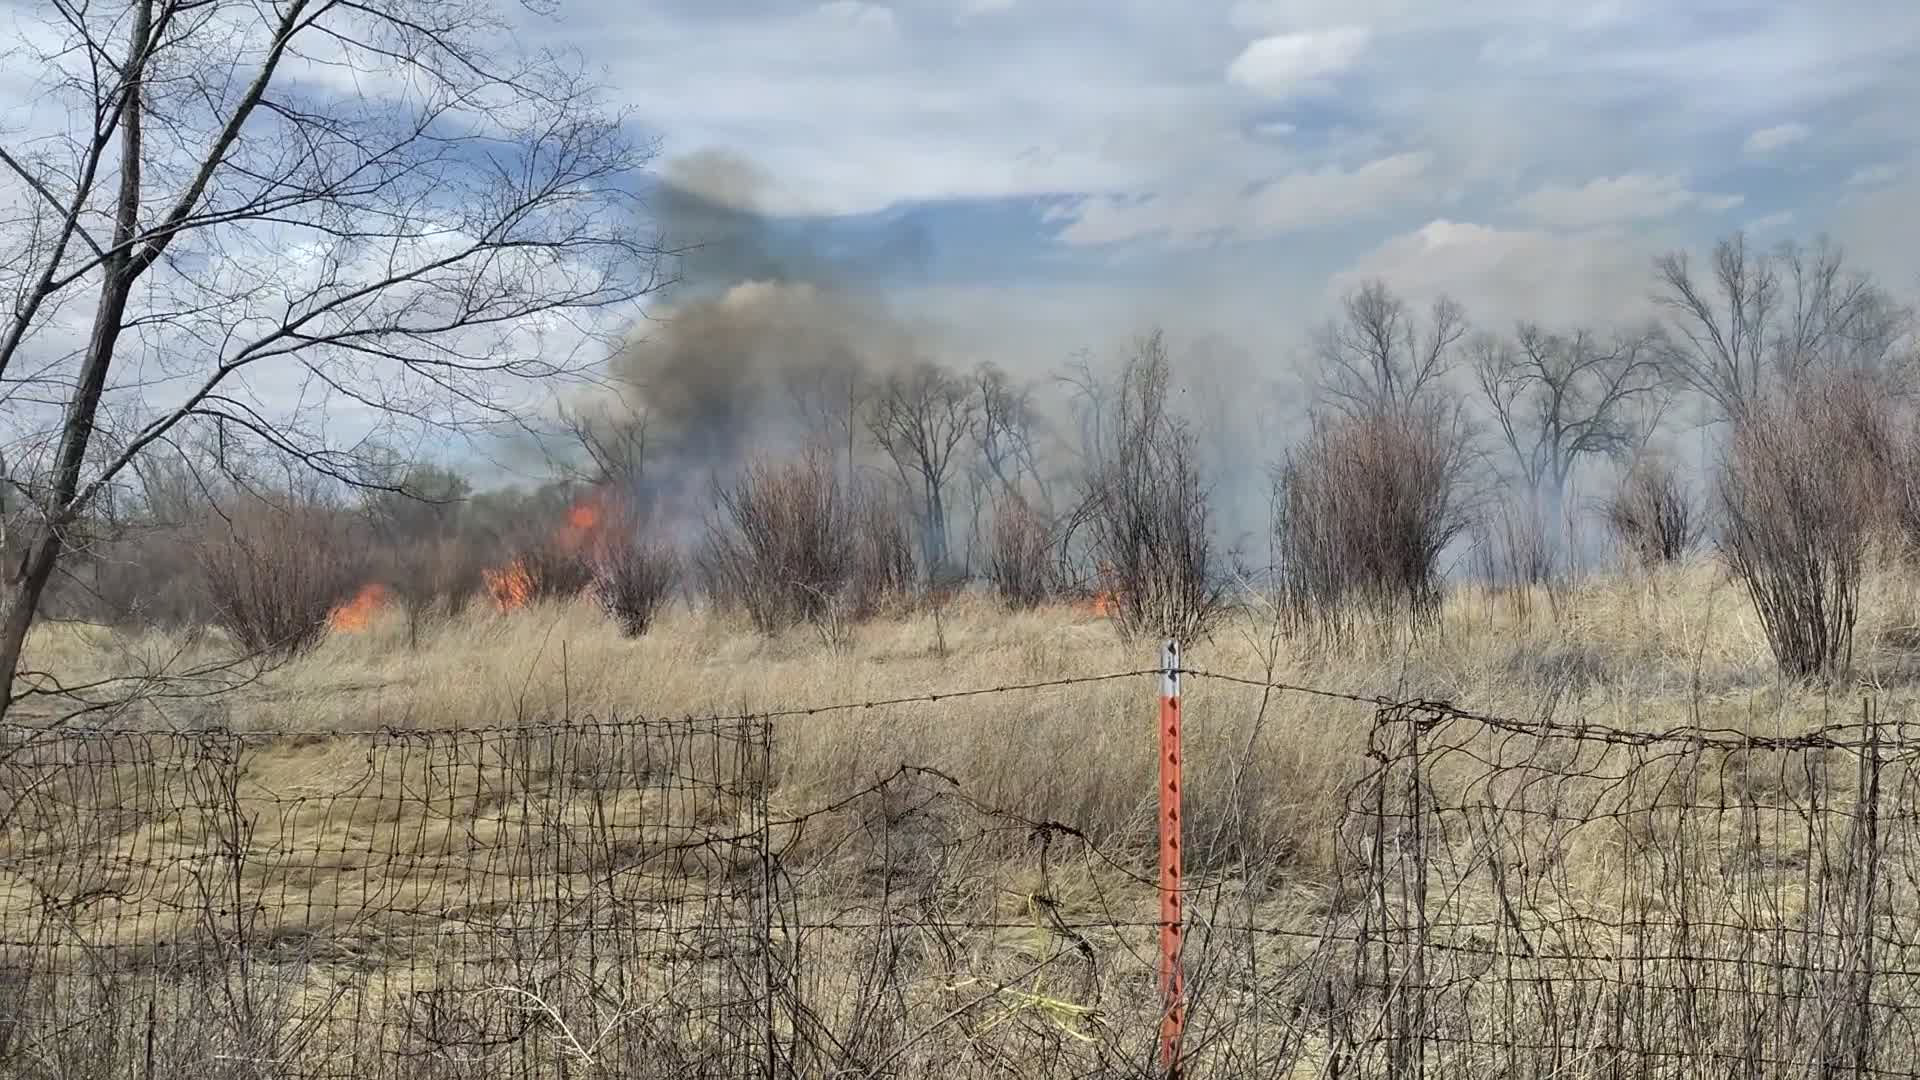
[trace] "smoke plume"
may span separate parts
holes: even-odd
[[[648,321],[609,368],[619,409],[646,424],[646,495],[694,517],[708,503],[712,479],[732,475],[753,455],[821,445],[844,457],[860,439],[853,395],[864,380],[931,351],[925,336],[889,314],[877,291],[861,285],[877,275],[911,274],[919,258],[918,238],[909,231],[882,228],[868,245],[830,252],[804,223],[793,224],[762,212],[771,180],[753,164],[731,154],[711,150],[673,161],[652,207],[671,245],[687,248],[673,302]]]

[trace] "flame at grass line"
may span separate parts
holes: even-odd
[[[552,542],[561,551],[571,555],[585,554],[598,542],[609,519],[600,493],[592,493],[570,507]],[[531,603],[538,584],[526,561],[519,556],[501,566],[482,570],[483,588],[502,613],[518,610]],[[328,616],[328,627],[335,632],[354,633],[366,631],[378,613],[394,602],[390,586],[375,582],[363,585],[352,599],[332,609]]]
[[[483,583],[489,595],[501,612],[508,612],[525,607],[531,601],[535,583],[523,560],[516,558],[503,567],[482,570]]]
[[[357,633],[367,629],[376,615],[390,603],[391,591],[388,586],[378,583],[368,583],[362,587],[351,600],[332,609],[328,617],[329,628],[335,632]]]
[[[1094,616],[1104,618],[1113,613],[1117,606],[1117,594],[1112,584],[1113,574],[1111,566],[1103,563],[1097,568],[1095,592],[1091,599],[1085,602],[1085,609]]]
[[[569,508],[552,541],[555,548],[569,555],[584,555],[601,539],[610,517],[605,507],[603,493],[593,491]],[[499,611],[506,613],[524,608],[532,601],[540,583],[524,558],[516,556],[504,565],[481,571],[484,588]]]

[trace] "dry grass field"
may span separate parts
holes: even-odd
[[[505,614],[480,606],[411,635],[400,612],[382,609],[303,656],[206,697],[174,690],[72,723],[142,732],[218,727],[247,734],[228,804],[196,792],[194,772],[143,761],[88,781],[95,821],[70,844],[15,839],[3,908],[7,941],[148,947],[170,939],[270,941],[244,979],[279,989],[236,1007],[231,976],[171,971],[168,996],[141,997],[104,978],[31,981],[17,952],[12,970],[72,1023],[9,1030],[16,1075],[82,1075],[49,1047],[85,1047],[91,1074],[240,1076],[760,1074],[776,1030],[790,1075],[1145,1075],[1152,1063],[1151,891],[1154,680],[1145,676],[774,718],[763,806],[699,788],[680,771],[711,751],[686,732],[630,748],[593,735],[546,743],[547,763],[486,757],[517,727],[781,711],[1094,676],[1154,667],[1157,643],[1125,641],[1087,609],[1063,606],[1010,616],[984,597],[962,596],[944,608],[863,623],[832,644],[811,630],[765,639],[743,625],[681,607],[639,639],[623,638],[590,604],[547,604]],[[1865,591],[1851,688],[1783,684],[1744,594],[1705,559],[1675,571],[1596,578],[1549,594],[1454,590],[1438,629],[1411,643],[1386,632],[1332,646],[1287,638],[1256,600],[1185,654],[1196,671],[1367,697],[1448,702],[1482,714],[1654,733],[1687,728],[1783,737],[1855,716],[1865,693],[1888,722],[1912,718],[1920,656],[1920,584],[1895,567],[1876,570]],[[1375,767],[1366,755],[1376,707],[1197,676],[1186,682],[1188,868],[1206,891],[1195,921],[1220,927],[1193,944],[1197,1002],[1191,1075],[1311,1076],[1339,1061],[1332,1026],[1316,1027],[1339,981],[1315,955],[1317,929],[1354,910],[1350,795]],[[660,963],[622,945],[594,958],[529,943],[537,928],[511,915],[598,894],[580,836],[627,837],[653,860],[675,849],[673,826],[704,829],[701,859],[606,891],[607,902],[657,936],[695,907],[709,919],[784,929],[781,1016],[726,1006],[730,987],[762,992],[774,977],[709,955]],[[130,673],[215,665],[224,643],[53,624],[37,630],[27,666],[73,685]],[[1522,923],[1606,910],[1645,859],[1607,839],[1548,832],[1447,845],[1463,866],[1493,850],[1554,852],[1555,896],[1516,918]],[[467,1011],[453,1051],[407,1057],[419,1020],[395,1027],[393,992],[423,1001],[444,990],[516,1021],[510,1040]],[[79,890],[81,849],[123,870],[116,902],[74,905],[57,933],[36,897]],[[473,981],[454,977],[436,912],[510,958]],[[1519,1065],[1479,1046],[1485,1027],[1433,1016],[1433,1032],[1469,1031],[1467,1051],[1439,1057],[1444,1075]],[[194,890],[210,879],[257,909],[229,932],[199,924]],[[1776,894],[1817,846],[1780,827],[1774,862],[1742,895]],[[1495,888],[1474,877],[1470,891],[1434,901],[1499,926]],[[752,829],[779,851],[787,892],[754,885]],[[1566,1019],[1530,999],[1505,1019],[1557,1032]],[[1722,851],[1688,866],[1685,880],[1724,880],[1737,859]],[[196,849],[242,847],[225,878],[197,868]],[[1472,770],[1509,767],[1496,751],[1459,772],[1459,793],[1493,787]],[[1077,835],[1036,856],[1034,821],[1068,825]],[[1666,812],[1639,827],[1681,843],[1692,826]],[[1705,1021],[1659,1014],[1636,1030],[1697,1033]],[[1560,764],[1599,775],[1611,760],[1574,747]],[[208,808],[231,805],[249,838],[232,842]],[[903,765],[951,778],[881,785]],[[396,765],[375,767],[367,742],[384,739]],[[1433,800],[1451,808],[1444,768]],[[1775,1043],[1804,1028],[1776,1020]]]
[[[382,609],[361,630],[334,633],[315,651],[256,675],[247,667],[208,678],[238,687],[200,698],[191,685],[86,721],[138,728],[220,726],[241,730],[320,732],[385,728],[446,730],[575,717],[666,717],[789,709],[1150,668],[1158,665],[1158,643],[1121,641],[1106,622],[1080,606],[1009,614],[985,596],[961,596],[938,617],[923,611],[859,624],[835,647],[807,627],[767,639],[741,623],[677,607],[641,639],[625,638],[589,603],[547,604],[502,614],[480,604],[452,620],[429,622],[412,647],[402,615]],[[1439,630],[1414,640],[1386,633],[1325,646],[1280,635],[1256,598],[1205,640],[1187,644],[1187,665],[1224,674],[1397,700],[1427,698],[1512,717],[1579,716],[1614,726],[1660,730],[1689,724],[1788,733],[1853,707],[1852,691],[1781,682],[1751,606],[1717,563],[1703,559],[1677,571],[1600,576],[1549,594],[1460,588],[1450,591]],[[1112,807],[1139,799],[1152,691],[1129,683],[796,720],[781,733],[781,782],[802,787],[842,784],[879,762],[938,765],[996,801],[1005,796],[1050,800],[1027,808],[1091,825],[1111,822]],[[1257,718],[1261,737],[1315,776],[1349,749],[1342,737],[1368,710],[1282,700],[1259,715],[1260,692],[1197,680],[1188,690],[1197,739],[1245,740]],[[214,630],[198,641],[70,624],[38,627],[24,665],[73,684],[132,673],[207,668],[232,653]],[[1920,579],[1898,568],[1881,568],[1863,589],[1854,665],[1856,681],[1892,710],[1903,709],[1920,668]],[[22,706],[24,720],[46,720],[64,707],[51,699]]]

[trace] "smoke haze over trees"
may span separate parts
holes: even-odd
[[[43,612],[120,622],[260,624],[234,635],[260,653],[306,647],[332,593],[378,581],[415,612],[591,590],[637,634],[670,599],[702,601],[695,547],[791,517],[816,530],[802,556],[730,556],[730,595],[750,596],[767,566],[811,566],[792,611],[879,613],[899,594],[990,578],[1015,607],[1072,597],[1110,596],[1131,633],[1194,629],[1237,594],[1287,594],[1297,624],[1325,627],[1352,601],[1426,619],[1439,589],[1465,573],[1530,586],[1580,573],[1616,534],[1635,561],[1656,565],[1712,535],[1752,582],[1797,582],[1760,564],[1792,546],[1792,531],[1742,500],[1794,486],[1767,469],[1806,468],[1805,448],[1761,440],[1754,417],[1804,416],[1787,403],[1810,385],[1839,398],[1851,379],[1886,399],[1869,441],[1889,460],[1912,460],[1915,340],[1911,300],[1825,238],[1777,244],[1737,231],[1702,251],[1676,248],[1635,271],[1645,302],[1572,314],[1460,298],[1444,281],[1355,272],[1324,282],[1318,316],[1263,333],[1215,325],[1199,285],[1169,279],[1153,309],[1066,322],[1078,351],[1016,339],[993,307],[905,303],[936,242],[910,215],[796,215],[791,179],[739,152],[702,149],[664,159],[580,70],[514,43],[512,16],[411,18],[392,5],[294,4],[273,18],[242,5],[127,2],[78,12],[20,46],[48,66],[47,92],[73,107],[5,147],[4,285],[12,306],[0,336],[7,594],[0,663],[16,671],[27,632]],[[475,446],[536,446],[538,463],[516,488],[473,480]],[[1163,205],[1056,206],[1068,242]],[[274,514],[325,539],[304,552],[264,543]],[[296,570],[306,594],[278,607],[241,596]],[[1541,192],[1526,205],[1540,219],[1574,216],[1576,192]],[[1477,238],[1468,227],[1436,221],[1421,234],[1436,246]],[[249,73],[240,80],[191,62],[217,47]],[[1899,529],[1898,515],[1858,512],[1859,534]],[[329,65],[367,80],[349,91],[312,73]],[[412,80],[391,80],[395,43],[404,44]],[[1828,546],[1851,576],[1853,536]],[[1800,668],[1830,673],[1839,651]]]

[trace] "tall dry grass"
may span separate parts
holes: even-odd
[[[991,596],[967,592],[942,608],[853,624],[836,650],[806,626],[764,635],[741,613],[679,607],[660,614],[646,636],[632,639],[588,599],[547,600],[507,614],[484,604],[425,626],[413,651],[404,610],[388,608],[361,633],[337,633],[241,689],[216,697],[130,706],[116,723],[313,730],[464,727],[571,716],[690,715],[856,703],[1140,669],[1158,662],[1153,644],[1131,642],[1098,617],[1057,605],[1010,614]],[[1577,715],[1618,726],[1663,729],[1693,722],[1764,731],[1799,730],[1829,712],[1828,690],[1777,680],[1765,628],[1723,567],[1705,560],[1649,574],[1569,585],[1555,621],[1522,620],[1467,585],[1440,607],[1436,632],[1412,642],[1367,634],[1339,645],[1275,636],[1273,609],[1252,605],[1186,649],[1186,663],[1204,670],[1363,695],[1447,699],[1506,716]],[[1150,827],[1154,679],[1147,678],[822,713],[778,722],[780,797],[797,803],[871,780],[904,763],[941,768],[983,801],[1115,838]],[[1369,708],[1195,678],[1189,682],[1190,814],[1197,828],[1312,862],[1346,785],[1362,767]],[[219,633],[194,643],[177,634],[52,625],[35,630],[28,663],[74,683],[130,670],[178,669],[232,653],[236,644]],[[1855,673],[1881,687],[1890,715],[1920,699],[1909,689],[1920,658],[1920,590],[1902,569],[1885,567],[1862,594]],[[23,702],[22,719],[57,714],[57,702]]]
[[[955,909],[1020,927],[1045,909],[1067,921],[1129,918],[1151,874],[1155,821],[1157,679],[1151,675],[952,698],[943,693],[1150,668],[1157,650],[1072,607],[1043,606],[1010,615],[993,595],[960,594],[936,614],[921,609],[852,626],[837,650],[804,625],[765,635],[743,613],[675,608],[635,639],[586,598],[555,598],[504,615],[485,604],[428,624],[410,652],[405,611],[388,607],[361,633],[335,633],[240,691],[198,702],[167,701],[112,717],[113,723],[325,731],[460,727],[621,714],[662,716],[854,705],[774,720],[772,813],[776,818],[829,806],[910,764],[936,769],[979,805],[1079,830],[1111,861],[1056,858],[1043,874],[1035,829],[1008,820],[929,822],[884,799],[807,830],[781,851],[820,905],[799,917],[830,922],[871,903],[876,889],[925,897],[942,919]],[[1185,663],[1204,671],[1352,694],[1454,701],[1484,712],[1662,731],[1686,724],[1787,735],[1833,718],[1832,690],[1777,678],[1764,627],[1723,565],[1701,560],[1641,574],[1571,583],[1555,621],[1523,620],[1468,586],[1454,590],[1436,614],[1436,631],[1411,642],[1367,634],[1340,645],[1286,637],[1273,605],[1247,604],[1185,650]],[[1371,706],[1197,676],[1185,680],[1187,870],[1232,908],[1195,916],[1302,932],[1304,937],[1194,935],[1196,970],[1247,950],[1305,948],[1319,917],[1354,900],[1340,886],[1353,855],[1339,841],[1354,786],[1369,770]],[[1045,927],[945,939],[978,975],[996,958],[1045,1000],[1097,1008],[1122,1033],[1152,1033],[1150,977],[1131,957],[1152,955],[1145,932],[1125,941],[1087,930],[1090,981],[1030,981],[1034,948],[1082,954]],[[920,994],[954,982],[944,954],[895,948],[902,937],[866,932],[810,936],[806,964],[819,1007],[886,1061],[913,1037],[862,1021],[866,987]],[[1920,583],[1902,567],[1868,567],[1854,669],[1875,684],[1885,720],[1909,719],[1920,706],[1912,627],[1920,623]],[[189,664],[231,652],[232,641],[52,624],[35,631],[29,662],[73,682],[170,657]],[[363,790],[368,766],[364,740],[307,738],[277,740],[251,780],[288,792]],[[268,839],[329,852],[366,844],[367,816],[329,813],[262,820]],[[1251,1038],[1264,1008],[1293,1008],[1265,979],[1240,975],[1232,1039]],[[314,1052],[266,1037],[282,1028],[222,1027],[194,1037],[261,1055]],[[597,1030],[596,1002],[541,979],[543,968],[520,977],[584,1030]],[[274,891],[282,904],[339,887],[322,871]],[[1567,870],[1595,897],[1605,891],[1605,858]],[[418,833],[397,798],[378,828],[399,836]],[[95,1002],[90,1013],[139,1031],[138,1001],[116,1013]],[[608,1061],[621,1044],[652,1052],[649,1039],[629,1032],[604,1044]],[[86,995],[50,984],[38,990],[81,1008]],[[439,820],[451,836],[469,827],[459,814]],[[1286,955],[1273,952],[1262,971],[1284,970]],[[1195,975],[1198,995],[1226,986]],[[876,952],[833,951],[856,938]],[[1450,902],[1476,904],[1483,894],[1463,891]],[[1248,1075],[1225,1065],[1204,1075]]]

